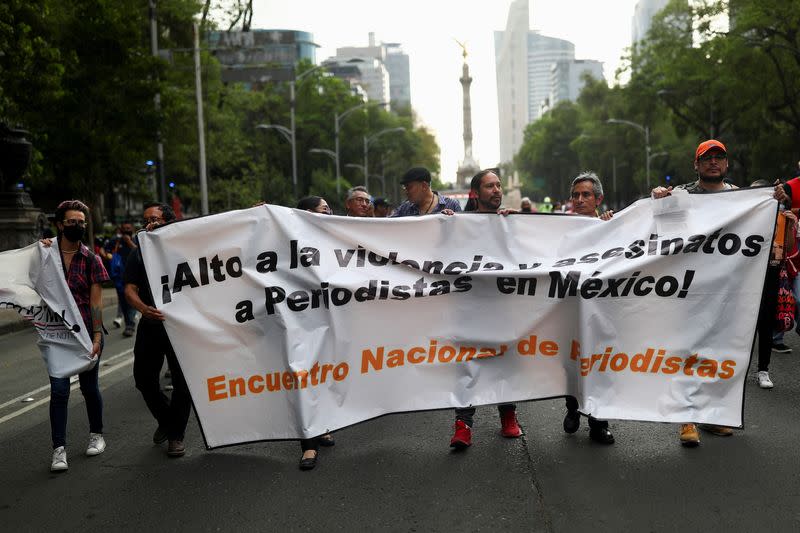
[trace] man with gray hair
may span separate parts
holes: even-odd
[[[347,216],[356,217],[369,217],[373,216],[371,198],[365,186],[355,186],[348,190],[345,203],[346,213]]]
[[[602,203],[603,199],[603,189],[601,181],[595,173],[590,171],[585,171],[580,174],[573,180],[571,188],[571,197],[573,205],[573,211],[577,214],[592,217],[599,217],[604,220],[608,220],[613,212],[598,214],[598,209]]]
[[[575,214],[609,220],[614,213],[609,211],[599,216],[598,209],[603,200],[603,189],[601,181],[595,173],[586,171],[580,174],[573,180],[571,188],[571,197]],[[604,444],[614,444],[614,437],[608,427],[608,422],[589,416],[588,421],[590,429],[589,435],[592,440]],[[580,416],[577,399],[573,396],[566,396],[567,413],[563,422],[563,428],[566,433],[575,433],[580,427]]]

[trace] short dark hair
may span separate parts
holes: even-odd
[[[176,217],[174,212],[172,208],[167,204],[159,202],[146,202],[143,207],[143,211],[154,207],[160,209],[162,213],[162,218],[167,222],[173,221]]]
[[[57,207],[54,216],[54,222],[63,222],[66,212],[70,210],[81,211],[88,219],[89,215],[89,209],[87,205],[78,200],[67,200],[60,203]]]
[[[309,211],[316,209],[320,204],[322,202],[323,198],[319,196],[307,196],[298,201],[296,208],[299,209]]]

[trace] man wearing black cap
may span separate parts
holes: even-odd
[[[394,217],[415,216],[439,213],[451,215],[462,210],[457,200],[442,195],[431,189],[431,174],[425,167],[413,167],[406,172],[401,179],[401,183],[408,199],[400,205],[391,216]]]

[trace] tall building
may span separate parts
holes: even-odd
[[[411,106],[409,57],[403,51],[400,43],[384,43],[376,44],[374,32],[369,32],[368,46],[360,47],[347,47],[337,48],[336,59],[355,58],[372,58],[378,60],[383,64],[389,75],[389,96],[392,106]]]
[[[235,31],[228,32],[220,31],[210,32],[208,38],[210,48],[223,67],[221,79],[225,82],[239,82],[251,87],[256,87],[261,84],[273,81],[287,81],[293,79],[295,63],[305,58],[314,64],[317,44],[313,42],[313,35],[305,31],[258,29],[247,32]]]
[[[652,24],[652,18],[668,4],[670,0],[639,0],[636,5],[634,11],[634,15],[632,21],[632,28],[631,43],[633,45],[646,38],[648,32]]]
[[[551,72],[552,64],[562,60],[574,60],[574,46],[571,42],[542,35],[529,29],[529,9],[528,0],[515,0],[510,7],[505,31],[495,31],[495,50],[501,162],[510,162],[522,143],[524,130],[528,123],[537,120],[541,115],[543,104],[549,100],[551,89]]]
[[[604,80],[603,69],[603,63],[595,60],[562,60],[551,64],[551,91],[549,97],[548,106],[553,107],[562,101],[576,101],[585,84],[584,79],[586,74],[597,80]]]
[[[357,56],[351,57],[337,56],[324,61],[322,65],[335,76],[349,81],[352,85],[357,84],[362,87],[370,101],[381,102],[388,106],[390,102],[390,83],[389,74],[382,61],[368,56]]]

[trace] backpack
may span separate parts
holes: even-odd
[[[122,258],[119,253],[113,253],[110,263],[109,274],[115,285],[118,291],[123,289],[123,282],[124,266]]]
[[[787,271],[786,265],[782,264],[779,272],[778,285],[778,291],[775,321],[775,331],[785,332],[789,331],[793,328],[795,320],[796,301],[792,292],[792,282]]]

